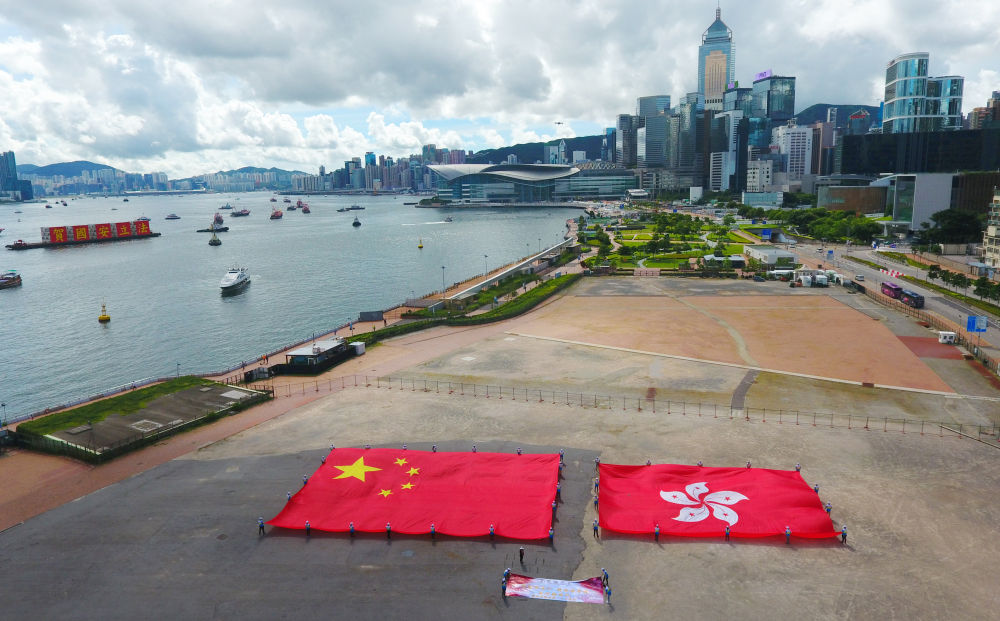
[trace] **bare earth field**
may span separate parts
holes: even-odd
[[[928,347],[923,359],[896,336],[930,336],[909,320],[841,290],[793,290],[770,283],[587,278],[565,296],[506,324],[468,330],[436,330],[395,339],[334,372],[384,374],[410,379],[287,399],[287,412],[0,532],[0,578],[6,594],[4,618],[339,618],[696,619],[991,618],[999,603],[997,575],[1000,468],[996,439],[981,442],[937,430],[926,435],[754,419],[602,405],[556,397],[555,393],[602,394],[794,411],[842,412],[988,425],[1000,419],[997,390],[969,364]],[[400,446],[509,451],[568,451],[562,501],[557,513],[555,544],[529,542],[523,568],[516,560],[519,542],[416,537],[349,537],[272,531],[258,539],[255,518],[273,516],[330,446]],[[848,524],[849,541],[724,541],[591,535],[593,457],[612,463],[696,463],[790,469],[800,461],[806,481],[820,485],[821,500],[832,502],[835,525]],[[611,607],[501,598],[499,576],[507,566],[524,574],[563,579],[591,577],[608,568],[614,593]],[[501,398],[453,387],[457,384],[520,387]],[[37,481],[79,473],[64,461]],[[909,389],[861,387],[861,381]]]

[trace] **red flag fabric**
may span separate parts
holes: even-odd
[[[795,537],[820,538],[836,536],[830,517],[824,510],[818,494],[804,481],[799,472],[756,468],[716,468],[668,464],[645,466],[599,464],[599,524],[608,530],[627,533],[653,533],[658,523],[661,534],[694,537],[722,537],[728,524],[732,537],[763,537],[784,534],[787,526]]]
[[[434,452],[410,450],[337,448],[328,454],[324,463],[268,524],[291,529],[303,529],[307,520],[314,529],[335,532],[347,532],[352,521],[357,532],[384,532],[388,521],[393,533],[428,534],[433,522],[436,533],[457,536],[488,536],[491,523],[497,536],[521,539],[539,539],[547,536],[552,524],[551,504],[555,499],[559,458],[556,454],[507,454],[480,452]]]

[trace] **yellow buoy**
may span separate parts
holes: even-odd
[[[110,322],[111,319],[106,310],[106,304],[102,303],[101,315],[99,315],[98,320],[101,323],[105,323]]]
[[[418,249],[422,249],[423,248],[422,239],[420,239],[418,245]]]

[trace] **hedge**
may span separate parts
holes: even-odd
[[[569,274],[549,280],[495,309],[479,315],[472,316],[451,318],[444,322],[448,325],[457,326],[481,324],[504,320],[521,314],[533,308],[549,297],[573,284],[583,276],[579,273]]]

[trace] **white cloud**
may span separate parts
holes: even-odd
[[[675,103],[696,85],[696,49],[713,16],[714,6],[677,0],[549,0],[388,2],[375,11],[363,3],[329,3],[316,0],[287,0],[278,5],[260,0],[176,0],[168,10],[149,0],[50,0],[44,3],[8,3],[0,19],[3,33],[15,33],[0,41],[0,89],[6,104],[0,123],[0,148],[17,150],[19,162],[42,164],[79,158],[187,175],[217,169],[224,163],[315,169],[323,161],[330,167],[369,150],[396,156],[418,151],[421,144],[473,149],[574,135],[573,126],[611,126],[617,113],[633,111],[638,95],[671,94]],[[735,34],[738,79],[745,84],[763,68],[797,77],[797,109],[816,103],[875,104],[881,98],[884,65],[899,53],[929,51],[932,73],[966,75],[965,110],[981,105],[1000,82],[995,64],[1000,54],[1000,4],[928,0],[778,0],[768,3],[723,1],[722,17]],[[341,114],[353,117],[356,130],[337,119]]]

